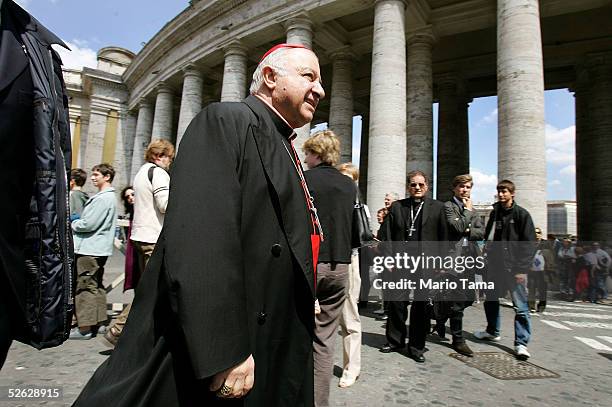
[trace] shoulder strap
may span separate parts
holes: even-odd
[[[149,166],[148,174],[148,178],[152,186],[153,177],[155,168],[158,166],[154,165],[150,167]]]

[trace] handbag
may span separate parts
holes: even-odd
[[[359,190],[356,187],[356,198],[353,211],[353,223],[352,227],[353,235],[353,247],[360,247],[368,245],[375,240],[374,234],[371,231],[365,206],[361,201]]]

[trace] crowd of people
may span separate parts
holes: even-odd
[[[341,332],[343,349],[341,389],[355,384],[361,372],[361,340],[360,299],[369,299],[370,271],[367,266],[365,245],[356,234],[355,211],[359,208],[358,169],[350,163],[338,164],[341,144],[331,129],[312,134],[303,145],[305,172],[294,144],[297,129],[312,121],[318,102],[325,97],[318,59],[313,51],[299,44],[278,44],[263,55],[253,75],[249,96],[241,103],[212,103],[195,117],[182,138],[180,155],[174,161],[174,146],[165,140],[153,140],[145,152],[145,163],[121,194],[129,224],[126,234],[126,289],[138,287],[133,301],[104,333],[103,340],[115,350],[93,375],[77,399],[74,406],[188,406],[203,405],[300,406],[328,406],[337,331]],[[545,310],[547,288],[556,269],[561,292],[569,299],[586,299],[596,302],[607,297],[605,282],[611,258],[596,242],[587,247],[550,241],[537,243],[541,237],[528,212],[514,201],[516,186],[508,179],[497,184],[497,200],[485,226],[475,212],[471,197],[473,178],[468,174],[457,175],[452,183],[453,199],[444,203],[429,197],[430,181],[423,171],[409,172],[406,199],[397,191],[389,193],[377,214],[379,242],[447,242],[459,257],[476,242],[533,242],[532,251],[507,254],[489,251],[490,267],[497,267],[496,288],[485,295],[486,329],[473,333],[478,340],[500,340],[500,298],[510,292],[515,312],[515,354],[521,360],[530,357],[527,347],[531,336],[530,311]],[[107,323],[106,292],[103,282],[105,265],[112,254],[117,227],[117,194],[113,185],[116,169],[104,162],[91,168],[90,179],[96,193],[89,197],[83,190],[88,175],[81,168],[70,171],[69,225],[73,236],[76,269],[75,324],[68,337],[74,340],[89,340]],[[463,335],[463,314],[478,295],[472,290],[465,298],[448,301],[444,313],[431,313],[432,300],[420,295],[395,301],[382,292],[380,315],[386,322],[387,343],[379,350],[384,353],[404,351],[417,363],[424,363],[427,337],[432,331],[443,338],[449,320],[453,348],[464,356],[474,355]],[[11,333],[19,324],[19,291],[4,287],[2,306],[13,315],[1,324],[3,354],[15,336]],[[10,281],[10,274],[0,273],[0,279]]]

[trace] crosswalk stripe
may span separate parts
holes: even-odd
[[[583,313],[561,312],[544,312],[543,315],[553,317],[577,318],[583,318],[581,317],[599,320],[612,320],[612,315],[604,315],[588,313]]]
[[[608,342],[612,343],[612,337],[606,336],[597,336],[597,338],[601,339]]]
[[[579,308],[596,309],[594,308],[605,310],[610,310],[610,308],[608,307],[604,307],[598,306],[594,304],[588,303],[579,303],[565,302],[567,303],[562,303],[566,306],[570,306],[574,307]]]
[[[569,321],[565,321],[564,319],[563,323],[572,327],[579,328],[593,328],[608,329],[612,330],[612,324],[600,322],[585,322]]]
[[[572,330],[572,328],[570,328],[560,323],[554,321],[542,320],[540,320],[544,323],[552,327],[565,330]]]
[[[591,338],[577,337],[573,337],[576,339],[597,350],[603,351],[607,351],[612,352],[612,348],[604,344],[603,344],[596,340]]]
[[[604,312],[608,312],[612,313],[612,307],[595,307],[597,306],[589,307],[578,307],[571,305],[558,305],[550,304],[546,306],[546,309],[552,309],[571,310],[576,311],[581,310],[595,310]]]

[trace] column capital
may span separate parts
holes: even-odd
[[[444,72],[446,73],[436,74],[434,77],[435,82],[438,86],[440,88],[457,87],[461,78],[456,72]]]
[[[433,26],[429,25],[406,33],[406,42],[408,46],[419,44],[423,44],[431,46],[437,41],[437,37],[436,37],[432,27]]]
[[[247,56],[247,48],[243,45],[241,41],[237,40],[233,40],[225,46],[223,48],[225,58],[232,55],[236,55],[240,56],[245,57]]]
[[[150,108],[152,107],[152,103],[146,98],[145,97],[141,97],[138,101],[138,107],[139,109],[146,108]]]
[[[155,88],[157,95],[164,93],[173,94],[174,94],[174,92],[172,88],[165,82],[164,81],[160,81],[155,87]]]
[[[450,92],[455,91],[457,95],[462,97],[463,99],[467,100],[466,103],[470,103],[472,99],[465,96],[466,90],[465,82],[464,78],[462,74],[458,72],[453,71],[434,75],[434,82],[439,92]]]
[[[351,47],[347,45],[336,49],[330,52],[328,52],[328,56],[333,60],[353,60],[356,58],[356,54],[353,52]]]
[[[307,12],[301,12],[286,19],[282,24],[285,29],[286,34],[295,29],[307,30],[312,33],[313,31],[313,24],[311,18]]]
[[[405,9],[408,5],[408,0],[375,0],[374,4],[377,5],[380,3],[390,2],[393,3],[403,3]]]
[[[202,77],[202,73],[199,69],[194,63],[190,62],[181,67],[181,71],[183,72],[183,77],[194,76],[198,77]]]

